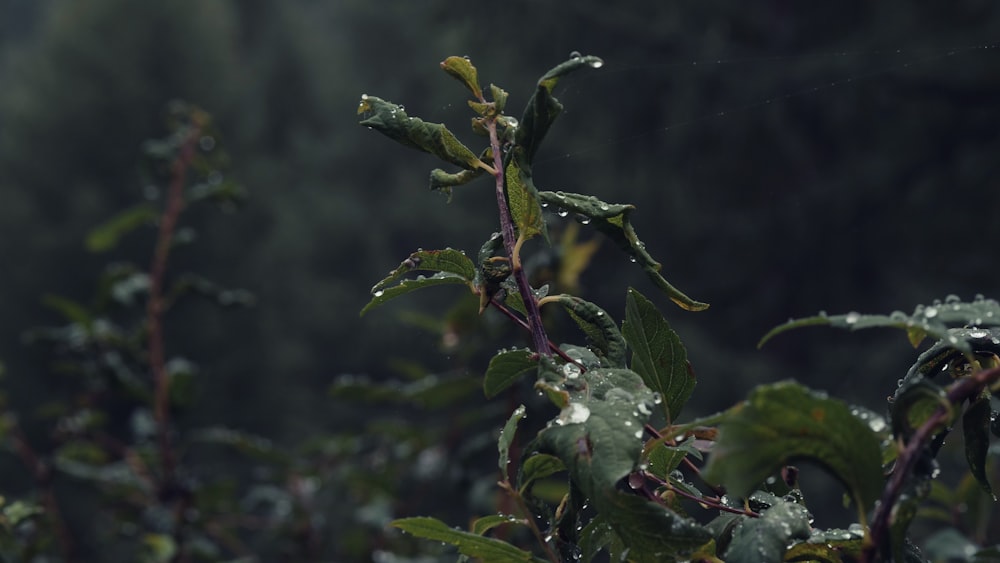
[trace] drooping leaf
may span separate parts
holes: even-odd
[[[103,252],[114,248],[123,236],[144,225],[151,223],[157,219],[158,214],[155,208],[148,204],[141,204],[124,211],[89,232],[85,241],[86,248],[92,252]]]
[[[419,289],[439,285],[470,285],[468,280],[461,275],[448,272],[439,272],[429,277],[421,275],[413,279],[405,279],[395,286],[376,290],[372,293],[373,297],[361,310],[360,315],[362,316],[370,310],[392,299]]]
[[[559,297],[559,303],[564,306],[571,317],[585,333],[589,345],[600,355],[606,357],[611,367],[622,368],[626,366],[626,341],[612,318],[603,309],[592,303],[575,296],[564,294]]]
[[[450,56],[440,63],[441,68],[447,73],[467,87],[476,99],[482,98],[482,92],[478,82],[478,76],[477,69],[472,64],[470,60],[464,57],[454,56]]]
[[[499,353],[492,358],[483,380],[483,388],[486,398],[492,398],[509,387],[526,374],[537,372],[538,358],[529,350],[510,350]]]
[[[993,497],[993,492],[988,478],[986,464],[990,444],[991,400],[989,391],[985,391],[974,400],[970,404],[963,416],[963,430],[966,458],[968,462],[970,471],[985,492]]]
[[[541,207],[538,201],[538,193],[529,174],[518,165],[518,157],[510,158],[506,168],[506,194],[512,219],[518,230],[519,237],[524,241],[541,234],[547,241],[548,237]]]
[[[521,550],[506,542],[455,529],[434,518],[424,517],[413,517],[393,521],[391,525],[417,537],[446,543],[457,547],[460,553],[486,561],[507,562],[515,562],[522,561],[543,563],[543,560],[536,558],[529,552]]]
[[[662,399],[661,405],[668,424],[677,419],[682,408],[692,393],[696,383],[685,349],[679,338],[653,303],[632,288],[628,288],[626,304],[626,317],[622,327],[622,333],[632,351],[631,368],[638,373],[649,388],[659,393]]]
[[[551,69],[540,78],[534,94],[527,104],[515,136],[516,144],[524,148],[528,164],[532,162],[539,146],[554,121],[562,111],[563,107],[556,98],[552,96],[552,91],[561,77],[582,68],[600,68],[604,62],[596,56],[578,56],[571,59]]]
[[[662,266],[647,251],[643,242],[639,240],[631,224],[629,216],[635,207],[631,205],[605,203],[596,197],[559,191],[555,192],[539,191],[539,200],[544,204],[589,218],[592,225],[616,243],[629,257],[630,261],[637,263],[660,290],[679,306],[687,310],[696,311],[707,309],[709,305],[693,300],[669,283],[660,273]]]
[[[452,188],[469,183],[484,174],[484,170],[478,168],[474,170],[463,170],[456,173],[449,173],[441,169],[433,169],[430,174],[430,178],[429,185],[431,190],[439,191],[450,197]]]
[[[517,425],[521,419],[525,417],[526,411],[524,405],[519,405],[511,414],[500,434],[498,441],[499,463],[499,467],[504,480],[508,480],[509,449],[514,439]]]
[[[910,316],[900,311],[895,311],[888,315],[864,315],[853,311],[843,315],[827,315],[823,313],[816,316],[793,320],[773,328],[758,342],[758,348],[775,336],[789,330],[809,326],[818,326],[822,325],[853,330],[882,327],[898,328],[905,331],[911,343],[916,347],[927,336],[945,340],[953,347],[964,352],[970,351],[969,343],[949,331],[949,327],[959,326],[974,327],[969,330],[982,330],[982,327],[1000,326],[1000,303],[993,299],[986,299],[979,295],[970,303],[963,302],[956,296],[948,296],[944,302],[936,301],[930,306],[918,305]]]
[[[725,554],[726,563],[758,563],[764,561],[783,561],[787,545],[796,540],[804,540],[810,537],[810,515],[806,508],[796,503],[779,500],[776,505],[764,511],[759,518],[746,518],[736,527],[730,544]]]
[[[796,460],[807,459],[818,463],[844,484],[854,499],[862,519],[881,493],[882,473],[879,446],[870,428],[851,414],[849,407],[841,402],[813,392],[794,382],[783,382],[756,388],[747,401],[730,409],[720,425],[719,437],[704,473],[707,481],[723,483],[732,495],[746,496],[774,471]]]
[[[403,145],[429,153],[467,170],[473,170],[480,168],[492,173],[492,168],[481,160],[476,154],[458,140],[444,125],[426,122],[419,118],[408,116],[402,107],[374,96],[364,95],[360,103],[358,113],[368,115],[360,124],[377,130]]]
[[[457,275],[468,282],[472,282],[476,275],[476,266],[462,251],[450,248],[442,250],[419,250],[410,254],[407,258],[402,261],[398,267],[391,271],[387,277],[377,283],[372,289],[373,293],[403,278],[408,274],[415,271],[440,272],[445,272]]]

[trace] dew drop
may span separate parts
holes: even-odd
[[[860,318],[860,314],[852,311],[847,314],[845,318],[845,322],[850,325],[857,323]]]
[[[924,311],[924,316],[927,318],[932,318],[936,317],[938,313],[938,309],[934,306],[929,306],[931,307],[927,307]]]
[[[557,215],[560,217],[566,217],[569,215],[569,211],[565,210],[567,209],[560,208],[558,209],[557,210]]]
[[[629,260],[631,263],[635,263],[637,262],[637,258],[634,256],[629,256]]]
[[[635,434],[635,438],[637,439],[641,439],[643,435],[643,430],[637,430]]]
[[[951,304],[960,303],[961,300],[960,297],[954,294],[950,294],[945,297],[945,303],[947,304]]]
[[[585,215],[578,214],[575,218],[578,223],[585,225],[587,225],[591,223],[591,218]]]
[[[374,298],[375,297],[380,297],[385,294],[383,290],[378,290],[373,293]]]
[[[602,202],[599,207],[600,207],[600,209],[604,211],[608,211],[610,209],[610,205],[606,203]]]
[[[642,415],[646,415],[647,416],[651,414],[651,410],[647,404],[642,402],[641,402],[637,404],[637,409]]]
[[[980,329],[976,329],[978,330],[973,330],[969,331],[968,335],[970,338],[974,338],[978,339],[985,338],[991,334],[986,330]]]
[[[582,54],[578,51],[572,51],[568,56],[572,59],[577,59],[582,57]]]
[[[567,363],[562,366],[562,371],[565,377],[569,379],[575,379],[579,377],[581,373],[581,367],[574,363]]]
[[[588,62],[589,66],[596,69],[600,68],[604,65],[604,61],[600,59],[595,59]]]
[[[558,424],[579,424],[587,421],[591,413],[588,407],[580,403],[571,403],[563,409],[557,421]]]

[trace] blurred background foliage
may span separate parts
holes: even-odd
[[[358,320],[370,286],[417,247],[476,249],[497,226],[486,181],[459,188],[450,204],[425,189],[432,158],[397,147],[356,125],[356,102],[363,92],[405,104],[409,114],[447,123],[461,135],[469,116],[464,93],[436,67],[449,54],[470,55],[484,83],[494,82],[511,92],[509,107],[518,114],[538,76],[575,50],[604,57],[604,69],[565,80],[555,92],[567,109],[536,162],[535,183],[542,189],[577,191],[636,205],[635,226],[672,283],[713,307],[705,313],[682,313],[664,300],[661,306],[685,343],[701,381],[688,410],[689,417],[729,407],[755,385],[790,377],[878,411],[916,355],[899,333],[797,332],[756,351],[757,338],[788,317],[830,312],[907,310],[948,293],[1000,295],[991,246],[1000,240],[1000,226],[991,216],[1000,206],[1000,84],[995,37],[1000,8],[990,1],[797,4],[781,1],[713,6],[697,2],[543,2],[263,1],[0,0],[0,356],[6,367],[5,386],[28,434],[44,445],[47,429],[30,414],[58,388],[44,350],[24,346],[20,335],[30,327],[61,322],[39,299],[45,293],[87,301],[109,256],[86,252],[82,243],[91,228],[152,194],[139,169],[142,141],[162,134],[166,103],[181,97],[211,112],[233,160],[231,172],[250,194],[244,209],[229,215],[193,210],[186,219],[198,243],[176,253],[172,267],[255,292],[256,308],[222,313],[207,305],[184,306],[167,321],[168,352],[198,361],[198,399],[178,422],[187,428],[218,424],[263,435],[289,447],[314,437],[369,432],[375,420],[415,414],[395,404],[378,411],[325,392],[338,374],[357,374],[377,382],[434,372],[475,379],[496,347],[523,343],[500,322],[470,323],[453,290],[429,290],[418,300],[401,300]],[[642,273],[602,246],[578,280],[581,294],[620,316],[626,284],[653,295]],[[130,238],[115,254],[147,264],[152,232]],[[3,492],[29,486],[13,460],[5,460]],[[424,455],[425,477],[442,475],[433,463],[435,437],[412,451]],[[354,499],[338,508],[365,506],[376,525],[402,506],[378,512],[368,499]],[[505,404],[482,411],[484,429],[502,418]],[[579,341],[568,329],[555,338]]]

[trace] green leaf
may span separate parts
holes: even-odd
[[[626,304],[626,317],[622,327],[622,333],[632,351],[632,362],[630,367],[640,375],[647,386],[661,395],[661,404],[668,424],[678,419],[680,411],[689,398],[696,384],[696,380],[687,358],[686,351],[678,336],[653,304],[632,287],[628,289]]]
[[[509,449],[515,437],[517,424],[527,414],[524,405],[521,405],[513,411],[501,432],[498,441],[499,461],[499,465],[504,481],[509,480],[508,468],[509,462]]]
[[[859,525],[852,525],[851,530],[835,529],[822,530],[814,529],[808,541],[795,543],[785,551],[784,561],[793,562],[842,563],[846,561],[855,561],[860,558],[864,545],[864,532]]]
[[[989,391],[985,391],[971,402],[963,417],[963,430],[966,458],[968,462],[970,471],[987,494],[993,496],[993,491],[988,478],[986,464],[990,443],[991,404],[990,399],[991,395]]]
[[[900,311],[895,311],[888,315],[864,315],[853,311],[843,315],[828,315],[821,313],[816,316],[793,320],[773,328],[758,343],[759,348],[773,337],[786,331],[807,326],[830,326],[847,329],[852,331],[869,328],[898,328],[904,330],[913,345],[917,346],[927,336],[945,340],[953,347],[964,352],[970,351],[969,343],[948,330],[950,326],[974,327],[968,330],[978,330],[982,327],[1000,326],[1000,303],[993,299],[986,299],[979,295],[970,303],[963,302],[956,296],[947,296],[944,302],[938,300],[929,306],[918,305],[912,314],[908,315]]]
[[[586,497],[591,499],[595,509],[606,517],[616,533],[630,548],[631,556],[668,558],[688,554],[709,540],[708,532],[695,522],[679,515],[662,506],[618,489],[622,480],[637,468],[642,451],[644,426],[655,396],[642,382],[641,376],[630,370],[609,368],[590,369],[568,384],[562,392],[568,397],[568,401],[553,424],[540,432],[532,449],[554,455],[562,460],[575,484]],[[542,371],[542,378],[558,377],[561,370],[554,366]]]
[[[460,275],[448,272],[439,272],[431,276],[427,277],[421,275],[414,279],[406,279],[395,286],[384,289],[377,289],[372,292],[373,297],[360,312],[361,317],[372,309],[392,299],[419,289],[440,285],[469,285],[468,280]]]
[[[725,554],[726,563],[758,563],[762,561],[783,561],[786,547],[791,541],[809,539],[811,528],[809,523],[810,515],[806,508],[794,502],[779,501],[776,505],[762,513],[760,518],[745,518],[736,528],[731,542]]]
[[[626,364],[626,341],[611,316],[595,304],[575,296],[563,294],[559,296],[559,303],[564,306],[570,315],[586,335],[588,343],[598,354],[606,358],[612,367],[619,368],[624,368]]]
[[[390,272],[388,276],[376,284],[372,289],[372,293],[384,289],[389,285],[403,278],[410,273],[415,271],[444,272],[454,274],[469,282],[474,281],[476,274],[476,266],[462,251],[450,248],[442,250],[419,250],[410,254],[407,258],[402,261],[399,266]]]
[[[466,86],[477,100],[482,98],[482,92],[478,82],[478,75],[477,70],[472,64],[470,60],[464,57],[450,56],[440,63],[441,68],[447,73]]]
[[[552,91],[560,78],[572,72],[582,68],[598,68],[604,64],[598,57],[589,56],[585,57],[575,57],[551,69],[540,78],[535,92],[526,107],[515,136],[516,144],[523,147],[528,164],[532,162],[539,146],[552,124],[564,108],[553,95]]]
[[[518,157],[509,159],[506,169],[506,192],[508,203],[512,218],[518,230],[520,238],[524,241],[542,233],[548,239],[546,228],[541,207],[537,199],[538,193],[528,173],[517,165]]]
[[[851,413],[849,407],[841,402],[811,391],[794,382],[783,382],[756,388],[746,402],[730,409],[720,425],[719,437],[704,474],[707,481],[723,483],[735,496],[746,496],[774,471],[796,460],[805,459],[817,462],[845,485],[857,504],[861,520],[880,494],[883,481],[879,445],[871,429]]]
[[[581,562],[588,563],[603,549],[611,543],[614,532],[611,526],[607,523],[606,519],[603,515],[599,514],[588,523],[580,533],[580,539],[579,546],[581,550]]]
[[[492,398],[515,383],[520,378],[529,373],[537,372],[538,362],[537,356],[528,349],[523,350],[510,350],[499,353],[492,358],[486,372],[483,382],[484,395],[488,398]]]
[[[413,517],[393,521],[391,525],[420,538],[443,542],[456,546],[460,553],[472,557],[480,558],[484,561],[501,563],[522,561],[533,562],[543,562],[529,552],[521,550],[506,542],[451,528],[439,520],[427,517]]]
[[[520,469],[518,480],[518,488],[522,494],[536,481],[550,476],[561,471],[565,471],[566,467],[558,457],[547,454],[535,454],[524,461]]]
[[[479,518],[474,521],[472,527],[472,533],[482,536],[488,531],[499,526],[509,524],[516,524],[525,525],[525,521],[509,515],[495,514],[497,515],[490,515]]]
[[[433,169],[431,172],[429,185],[431,190],[440,191],[444,193],[450,197],[452,188],[466,184],[483,175],[485,170],[478,168],[474,170],[463,170],[456,173],[449,173],[440,169]]]
[[[649,451],[648,458],[649,472],[654,475],[662,479],[667,479],[670,473],[676,469],[688,455],[693,455],[700,458],[701,453],[694,448],[692,440],[688,440],[678,447],[661,444],[654,447]]]
[[[605,203],[596,197],[559,191],[555,192],[539,191],[539,199],[542,203],[590,218],[593,226],[612,240],[629,256],[630,261],[638,264],[653,283],[681,308],[692,311],[699,311],[709,308],[708,304],[695,301],[670,284],[660,273],[662,266],[646,251],[645,244],[639,240],[631,224],[629,217],[635,207],[631,205]]]
[[[158,213],[151,205],[141,204],[124,211],[89,232],[85,240],[85,247],[92,252],[104,252],[115,247],[123,236],[142,226],[150,223],[157,219]]]
[[[364,95],[361,101],[358,112],[371,115],[362,120],[360,124],[377,130],[403,145],[432,154],[445,161],[469,170],[481,168],[492,173],[493,169],[456,138],[444,125],[426,122],[419,118],[408,116],[402,107],[374,96]]]

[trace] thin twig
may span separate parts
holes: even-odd
[[[493,297],[490,302],[496,309],[528,331],[530,332],[531,328],[526,321],[518,316],[512,311],[504,303]],[[547,340],[547,346],[551,351],[568,362],[573,363],[581,368],[581,373],[586,372],[587,368],[578,360],[574,359],[550,340]]]
[[[506,253],[510,259],[513,268],[512,272],[527,313],[527,321],[531,330],[534,350],[539,354],[546,356],[550,355],[548,341],[541,318],[538,304],[515,249],[517,238],[505,191],[505,172],[503,166],[503,155],[497,131],[497,119],[495,115],[484,122],[489,133],[491,148],[493,154],[496,184],[496,195],[503,239]],[[481,96],[480,101],[486,101]]]
[[[894,470],[875,509],[870,528],[870,538],[861,555],[860,562],[865,563],[873,561],[890,527],[890,521],[893,510],[902,492],[906,479],[919,459],[922,451],[938,432],[940,425],[946,423],[951,409],[942,404],[915,432],[898,456]],[[987,370],[982,370],[960,380],[949,389],[945,398],[952,407],[980,392],[984,386],[992,384],[1000,379],[1000,367]]]
[[[497,484],[506,491],[515,500],[524,516],[524,519],[541,546],[545,552],[548,559],[554,563],[560,563],[560,559],[551,548],[536,523],[533,514],[527,506],[519,492],[510,484],[509,480],[505,479]]]

